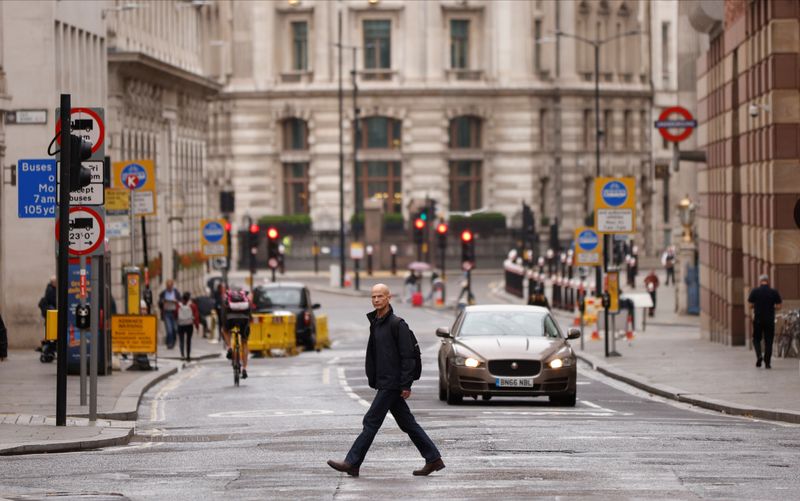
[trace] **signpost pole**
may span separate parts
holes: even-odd
[[[97,419],[97,390],[98,360],[101,355],[99,343],[99,333],[100,298],[103,293],[100,283],[100,272],[103,268],[105,258],[101,256],[95,256],[92,261],[93,271],[91,272],[90,299],[91,322],[89,331],[90,335],[90,380],[89,403],[89,420],[94,423]]]
[[[135,224],[134,207],[135,191],[131,189],[130,193],[129,216],[130,240],[130,266],[136,266],[135,259]]]
[[[76,327],[80,337],[80,406],[87,406],[87,346],[86,335],[87,333],[85,329],[80,329]],[[81,307],[85,307],[86,303],[85,290],[86,278],[86,256],[80,255],[80,277],[79,294]]]
[[[71,157],[70,124],[69,119],[71,107],[71,94],[61,94],[60,99],[60,157],[61,161],[60,178],[61,189],[59,194],[58,211],[58,217],[60,221],[57,264],[58,295],[57,299],[58,311],[57,367],[56,396],[56,426],[66,426],[67,398],[67,353],[68,331],[68,287],[69,276],[68,262],[70,181]]]

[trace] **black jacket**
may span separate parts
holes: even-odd
[[[402,318],[395,316],[390,306],[388,314],[381,318],[377,318],[377,312],[373,311],[366,315],[370,322],[370,334],[367,348],[365,368],[370,388],[377,389],[410,390],[413,380],[414,369],[416,364],[413,343],[407,323]]]

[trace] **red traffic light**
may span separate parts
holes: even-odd
[[[468,230],[464,230],[461,234],[461,240],[466,243],[472,241],[473,237],[472,231]]]
[[[229,221],[225,221],[224,226],[224,228],[226,232],[230,232],[231,230],[231,224]]]
[[[277,229],[275,227],[271,227],[267,229],[267,235],[270,240],[274,240],[278,238],[279,234]]]
[[[436,230],[438,234],[443,235],[447,233],[448,229],[448,228],[447,224],[443,223],[439,223],[437,226]]]
[[[259,230],[259,226],[256,224],[254,223],[250,225],[250,233],[255,234],[257,234]]]
[[[414,225],[417,230],[421,230],[424,229],[425,225],[425,221],[419,218],[417,218],[414,223]]]

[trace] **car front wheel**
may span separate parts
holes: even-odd
[[[446,391],[446,400],[449,405],[457,405],[462,403],[463,395],[452,390],[452,385],[449,378],[447,378]]]
[[[445,381],[444,383],[441,376],[439,378],[439,400],[444,402],[447,398],[447,394],[446,385]]]

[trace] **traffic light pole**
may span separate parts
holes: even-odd
[[[70,184],[71,158],[70,124],[69,119],[71,108],[71,94],[62,94],[60,100],[60,156],[61,166],[60,170],[59,217],[59,234],[57,264],[57,308],[57,359],[56,402],[56,426],[66,426],[67,400],[67,374],[68,302],[69,267],[68,260]]]
[[[359,242],[359,225],[365,222],[359,220],[359,194],[358,185],[359,181],[358,164],[358,157],[357,159],[359,136],[359,111],[357,103],[358,88],[357,81],[356,61],[357,55],[357,48],[353,46],[353,68],[351,73],[353,89],[352,92],[354,124],[353,157],[354,183],[354,215],[352,229],[353,227],[353,242]],[[355,290],[359,290],[360,286],[359,273],[359,259],[354,259],[354,280]]]

